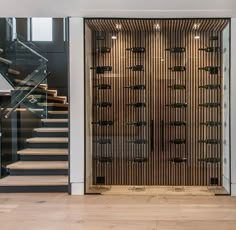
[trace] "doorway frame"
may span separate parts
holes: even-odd
[[[137,18],[117,17],[118,18],[108,17],[84,17],[83,20],[83,55],[84,61],[83,65],[84,91],[84,163],[84,195],[95,195],[97,194],[95,193],[90,193],[86,191],[86,185],[87,181],[86,176],[86,159],[87,161],[86,153],[87,149],[86,148],[86,142],[87,138],[86,133],[86,126],[87,122],[86,115],[86,83],[86,72],[85,70],[86,64],[85,60],[86,54],[85,28],[87,19],[88,20],[97,20],[101,19],[106,20],[197,20],[222,19],[229,20],[229,67],[230,65],[229,72],[229,132],[229,178],[230,184],[229,193],[225,195],[230,196],[231,196],[232,179],[231,175],[232,167],[231,146],[231,92],[231,71],[232,73],[231,66],[231,46],[232,42],[231,37],[231,26],[232,22],[231,21],[232,17],[197,17],[191,18],[185,17],[175,18],[141,18],[143,17]],[[100,195],[100,193],[99,193],[96,195]],[[224,145],[224,140],[223,143]]]

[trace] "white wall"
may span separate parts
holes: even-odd
[[[224,87],[223,94],[223,121],[224,127],[222,136],[224,141],[223,146],[223,186],[227,192],[230,192],[230,145],[229,141],[230,123],[230,114],[229,116],[230,108],[229,100],[230,88],[230,56],[229,58],[230,52],[229,48],[230,46],[230,35],[229,31],[230,29],[230,25],[227,25],[223,32],[223,42],[222,46],[223,54],[223,83]]]
[[[69,114],[70,122],[70,177],[71,195],[82,195],[84,192],[84,134],[84,55],[83,24],[83,18],[70,18],[69,23],[69,38],[70,46],[69,50],[70,56],[69,55],[70,63],[70,81],[69,98],[70,112]]]
[[[141,17],[148,18],[152,17],[156,18],[187,17],[236,17],[236,0],[142,0],[58,0],[42,0],[38,1],[26,0],[1,0],[1,4],[0,13],[1,17],[58,17],[63,17],[72,16],[81,18],[70,18],[70,99],[70,133],[71,137],[70,144],[71,149],[70,156],[70,168],[71,172],[70,177],[70,182],[72,186],[72,194],[83,194],[84,182],[84,100],[83,59],[83,21],[81,17]],[[236,195],[236,154],[232,154],[232,194]],[[232,143],[231,149],[232,153],[236,153],[236,143],[233,138],[236,136],[236,120],[232,119],[231,135]],[[236,41],[236,18],[232,20],[232,41]],[[236,74],[236,65],[232,65],[231,85],[236,85],[236,78],[232,77]],[[236,57],[236,43],[232,43],[232,64]],[[236,117],[236,104],[231,104],[231,118]],[[231,97],[236,98],[236,91],[231,91]]]
[[[231,25],[231,115],[230,113],[231,119],[231,194],[236,197],[236,139],[236,118],[235,120],[236,114],[236,103],[234,100],[236,97],[236,91],[234,86],[236,86],[236,77],[235,79],[236,73],[236,67],[235,63],[236,57],[236,18],[232,18]]]
[[[37,1],[33,0],[1,0],[1,4],[0,13],[1,17],[9,17],[13,16],[18,17],[35,16],[44,17],[48,16],[61,17],[66,16],[89,17],[164,17],[229,17],[236,16],[236,5],[235,0],[145,0],[79,0],[43,0]]]

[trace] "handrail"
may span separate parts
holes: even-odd
[[[29,95],[42,83],[51,73],[49,72],[44,78],[37,83],[37,85],[35,85],[35,87],[28,92],[13,108],[4,116],[7,120],[11,114],[16,110],[18,106],[22,104]]]
[[[19,38],[14,39],[20,44],[30,51],[32,53],[41,58],[45,61],[48,62],[48,59],[47,59],[31,48],[29,47],[18,39]]]
[[[31,86],[34,86],[33,81],[30,85],[29,83],[35,75],[39,73],[40,71],[41,70],[42,70],[45,65],[46,64],[43,64],[41,65],[24,79],[23,81],[22,79],[22,83],[20,83],[16,88],[13,84],[12,86],[16,89],[21,91],[15,99],[19,98],[23,93],[24,90],[29,90],[27,89]]]
[[[45,67],[45,63],[44,63],[40,65],[32,72],[23,80],[22,79],[23,84],[20,83],[18,86],[26,85],[30,80],[32,80],[33,77],[41,70]]]

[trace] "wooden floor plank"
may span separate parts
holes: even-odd
[[[69,196],[66,194],[39,194],[0,194],[0,200],[2,212],[0,216],[1,228],[9,230],[23,229],[46,230],[76,230],[80,229],[85,230],[235,230],[236,222],[236,198],[231,197],[201,196],[137,196],[114,195],[94,196]]]

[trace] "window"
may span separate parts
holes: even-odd
[[[31,18],[33,19],[29,20],[31,22],[30,25],[29,36],[30,39],[28,40],[37,41],[52,41],[53,39],[53,34],[52,29],[53,31],[52,24],[52,18]]]
[[[16,18],[13,18],[12,21],[12,40],[15,40],[17,38],[16,25]]]

